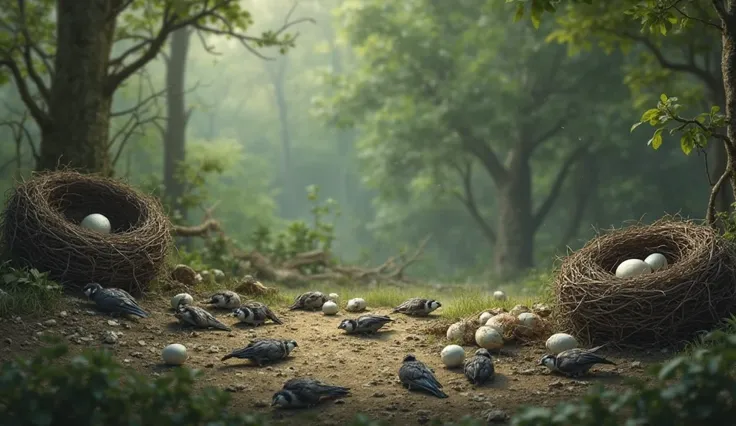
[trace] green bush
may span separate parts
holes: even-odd
[[[47,273],[42,273],[35,269],[21,268],[13,268],[9,261],[0,263],[0,317],[7,317],[40,313],[50,310],[58,303],[62,295],[62,287],[49,279]]]

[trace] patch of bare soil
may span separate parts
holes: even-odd
[[[161,364],[161,349],[169,343],[182,343],[189,349],[188,366],[205,372],[200,384],[219,387],[233,393],[233,405],[238,411],[267,413],[278,424],[292,425],[301,424],[343,425],[360,413],[398,425],[423,424],[433,420],[455,421],[468,414],[502,424],[505,417],[524,405],[548,406],[580,396],[591,386],[599,383],[612,388],[621,388],[625,377],[641,376],[647,364],[662,360],[663,354],[640,353],[635,355],[600,351],[619,365],[596,368],[588,378],[575,380],[552,375],[536,364],[544,352],[544,341],[532,346],[508,347],[494,357],[497,374],[494,384],[476,388],[467,382],[460,370],[449,370],[440,363],[439,353],[446,342],[420,334],[420,330],[432,317],[423,319],[391,314],[395,321],[374,337],[347,336],[337,328],[340,320],[352,314],[342,312],[335,316],[325,316],[320,312],[289,311],[284,308],[274,309],[285,325],[267,324],[257,328],[234,325],[232,333],[210,330],[196,331],[180,326],[169,310],[167,301],[143,301],[142,305],[152,312],[151,318],[138,321],[119,319],[94,312],[93,306],[82,300],[70,298],[63,309],[42,318],[5,319],[0,322],[0,360],[32,353],[38,348],[40,333],[62,334],[75,347],[104,347],[112,350],[119,360],[137,371],[156,376],[170,368]],[[288,378],[310,376],[331,384],[350,387],[353,396],[309,410],[275,410],[270,407],[271,396]],[[241,360],[219,361],[227,352],[243,346],[256,337],[291,338],[300,345],[287,360],[275,365],[258,367]],[[412,353],[432,368],[450,398],[442,399],[405,390],[398,382],[397,372],[406,353]],[[222,312],[216,315],[227,324],[233,324],[235,319]],[[374,313],[389,314],[389,310],[378,309]],[[471,355],[473,348],[466,348]]]

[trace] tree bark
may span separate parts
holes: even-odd
[[[725,8],[719,0],[714,0],[714,5],[722,21],[722,70],[726,109],[725,113],[727,118],[727,135],[728,141],[724,141],[724,147],[729,155],[733,171],[736,167],[736,124],[736,0],[728,0]],[[734,198],[736,199],[736,173],[731,173],[730,180]]]
[[[165,197],[169,202],[172,209],[178,212],[182,219],[186,218],[187,213],[181,205],[180,200],[184,192],[184,183],[177,176],[178,167],[185,161],[186,130],[190,114],[186,111],[185,96],[185,87],[186,65],[189,48],[190,32],[189,28],[183,28],[173,32],[171,37],[170,52],[166,69],[166,77],[167,123],[164,134],[164,177]]]
[[[494,258],[495,274],[502,279],[513,278],[515,274],[533,267],[534,228],[530,158],[529,153],[524,152],[521,147],[517,147],[511,153],[507,167],[507,178],[498,184],[498,223],[494,251]]]
[[[285,76],[287,64],[287,57],[282,57],[274,70],[265,64],[270,77],[273,91],[274,99],[276,103],[279,120],[280,130],[280,136],[282,151],[282,167],[281,176],[283,183],[283,193],[281,205],[285,213],[289,214],[293,212],[295,205],[295,190],[292,175],[292,162],[291,158],[292,144],[290,133],[290,125],[288,115],[288,104],[285,91]]]
[[[48,105],[48,123],[41,126],[41,137],[38,170],[51,170],[65,166],[84,172],[100,172],[109,176],[113,173],[112,164],[108,148],[108,141],[112,99],[112,94],[107,94],[105,88],[110,54],[114,40],[115,20],[109,18],[109,1],[78,0],[74,1],[59,1],[57,8],[57,50],[54,60],[54,73],[51,82],[50,98]]]

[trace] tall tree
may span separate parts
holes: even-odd
[[[428,191],[456,182],[452,189],[486,238],[493,245],[495,272],[505,277],[533,266],[534,236],[553,207],[573,166],[584,158],[592,147],[591,140],[579,140],[578,136],[586,124],[575,120],[576,111],[584,111],[591,117],[600,98],[607,89],[605,81],[616,73],[615,61],[581,56],[569,58],[563,48],[545,46],[544,37],[529,26],[507,24],[513,10],[501,3],[491,0],[472,0],[460,2],[440,2],[429,0],[409,0],[399,4],[381,0],[344,3],[342,12],[349,39],[360,54],[358,70],[337,81],[339,92],[324,110],[343,124],[359,126],[363,134],[358,148],[385,195],[401,193],[401,182],[413,184],[431,178],[444,184],[427,185]],[[553,183],[541,203],[534,203],[532,158],[541,154],[549,156],[551,151],[563,157]],[[492,182],[495,190],[496,224],[492,223],[477,201],[475,182],[478,167]]]
[[[246,34],[253,22],[251,15],[235,0],[41,0],[29,2],[24,0],[1,0],[0,23],[7,35],[0,39],[0,79],[11,77],[24,103],[40,130],[41,136],[38,169],[54,169],[62,165],[90,172],[112,173],[109,132],[112,101],[115,92],[133,75],[158,56],[170,34],[177,30],[188,27],[202,34],[230,36],[247,45],[278,45],[285,48],[293,45],[294,37],[284,33],[291,23],[276,31],[267,31],[257,38]],[[112,57],[113,44],[121,41],[130,44],[122,54]]]

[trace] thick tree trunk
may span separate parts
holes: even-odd
[[[172,33],[166,76],[167,123],[164,135],[164,176],[165,198],[170,201],[171,208],[177,211],[182,219],[186,219],[186,214],[179,201],[184,192],[184,183],[177,176],[178,167],[185,161],[186,130],[188,119],[185,102],[185,85],[186,65],[189,47],[190,35],[189,29],[183,28]]]
[[[111,8],[109,1],[82,0],[72,1],[58,1],[57,12],[57,50],[54,62],[55,71],[51,83],[51,93],[48,107],[49,123],[41,128],[40,154],[36,169],[41,170],[55,169],[66,166],[85,172],[98,172],[110,175],[113,171],[108,148],[108,142],[112,95],[106,92],[108,61],[113,43],[115,21],[108,16]]]
[[[722,69],[725,97],[725,101],[727,121],[727,134],[729,141],[723,145],[730,155],[730,159],[732,166],[732,170],[736,170],[736,127],[736,1],[729,0],[727,9],[719,11],[722,15],[722,24],[723,28],[722,41]],[[731,173],[730,180],[734,197],[736,200],[736,173]]]
[[[268,73],[270,77],[279,120],[279,124],[282,158],[282,165],[281,176],[283,192],[280,198],[280,203],[283,213],[287,215],[293,214],[296,206],[300,205],[295,189],[295,184],[292,174],[292,142],[290,134],[290,126],[288,112],[288,103],[285,91],[285,78],[287,63],[287,58],[282,56],[274,69],[265,64]]]
[[[533,267],[533,257],[534,233],[530,159],[528,154],[516,149],[509,158],[507,179],[498,186],[498,222],[494,252],[494,270],[496,275],[503,279],[513,278],[515,274]]]

